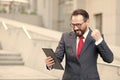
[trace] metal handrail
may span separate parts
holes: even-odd
[[[29,33],[27,29],[26,30],[25,26],[22,26],[22,28],[25,33],[29,39],[33,39],[32,38]]]
[[[32,38],[28,31],[25,27],[26,26],[22,26],[22,29],[29,39],[33,39]],[[3,21],[2,20],[2,24],[5,30],[8,30],[9,29],[5,22]]]
[[[8,30],[8,27],[4,21],[2,21],[2,24],[5,30]]]

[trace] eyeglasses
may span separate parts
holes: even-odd
[[[81,24],[79,23],[75,24],[71,23],[70,26],[73,27],[78,26],[76,27],[80,27],[84,24],[83,23],[86,23],[84,22],[82,23]]]

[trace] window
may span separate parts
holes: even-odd
[[[100,14],[95,14],[95,22],[96,24],[95,25],[98,30],[100,30],[101,34],[102,32],[102,13],[98,13]]]

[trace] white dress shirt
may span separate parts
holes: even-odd
[[[83,35],[84,39],[83,38],[83,42],[85,42],[87,36],[90,30],[89,29],[88,27],[87,30]],[[102,36],[98,41],[95,42],[95,45],[99,45],[103,40]],[[77,38],[76,49],[77,51],[78,43],[80,38],[78,36]]]

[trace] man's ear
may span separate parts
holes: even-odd
[[[88,25],[90,22],[89,18],[88,20],[87,18],[86,24]]]

